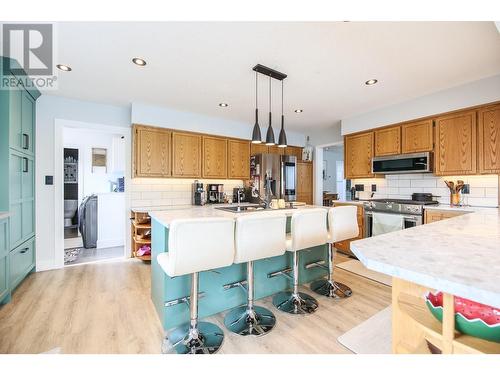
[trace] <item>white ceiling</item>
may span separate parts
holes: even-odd
[[[500,35],[493,22],[393,22],[271,23],[169,23],[59,23],[57,29],[58,63],[70,65],[74,71],[59,74],[59,90],[50,94],[118,105],[139,102],[251,123],[254,115],[254,72],[250,69],[258,62],[288,74],[285,84],[285,116],[288,128],[299,131],[326,128],[341,119],[440,90],[500,73]],[[268,81],[262,77],[260,88],[261,125],[265,124],[268,109],[267,100]],[[272,112],[277,123],[280,113],[280,97],[276,95]],[[144,57],[148,64],[141,69],[130,62],[134,56]],[[364,81],[377,77],[379,84],[366,87]],[[219,108],[218,102],[229,102],[229,108]],[[293,113],[296,108],[305,109],[301,115]],[[280,88],[277,83],[273,89],[277,95]]]

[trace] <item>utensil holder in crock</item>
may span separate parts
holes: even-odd
[[[453,206],[459,206],[460,204],[460,193],[451,193],[450,196],[450,205]]]

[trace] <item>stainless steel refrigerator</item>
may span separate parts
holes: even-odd
[[[258,154],[251,157],[250,164],[250,170],[252,186],[251,201],[257,203],[262,199],[268,202],[273,198],[284,199],[287,201],[296,201],[297,171],[297,161],[295,156],[271,154]]]

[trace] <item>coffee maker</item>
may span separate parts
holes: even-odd
[[[206,195],[203,184],[197,180],[195,180],[193,184],[193,205],[198,205],[200,206],[205,204],[206,202]]]
[[[222,184],[208,184],[207,186],[208,196],[207,203],[224,203],[224,185]]]

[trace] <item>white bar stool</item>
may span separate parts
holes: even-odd
[[[222,344],[224,337],[223,331],[216,325],[208,322],[198,322],[198,272],[229,266],[233,263],[234,255],[234,220],[230,218],[197,218],[195,219],[181,219],[173,221],[169,228],[168,251],[158,255],[157,261],[167,275],[173,277],[191,274],[192,278],[190,296],[179,299],[180,302],[188,302],[190,309],[190,322],[175,328],[170,331],[164,341],[162,351],[164,353],[191,354],[212,354],[218,351]]]
[[[293,292],[281,292],[274,296],[273,303],[279,310],[293,314],[307,314],[312,313],[318,308],[318,302],[312,297],[307,294],[298,291],[299,277],[299,260],[298,251],[308,248],[323,245],[327,242],[327,210],[320,208],[313,208],[299,210],[292,215],[291,224],[291,234],[287,239],[287,251],[293,252]]]
[[[359,236],[359,229],[357,219],[357,206],[340,206],[330,208],[328,212],[329,233],[328,238],[328,278],[325,280],[317,280],[311,284],[311,289],[318,294],[332,298],[344,298],[352,295],[352,290],[346,285],[333,280],[334,263],[336,251],[334,247],[334,243]]]
[[[235,256],[234,263],[247,263],[247,279],[223,287],[227,289],[247,284],[247,304],[233,309],[226,316],[224,322],[227,329],[242,336],[252,335],[259,336],[266,334],[275,326],[276,320],[274,314],[269,310],[263,307],[254,305],[254,290],[253,261],[283,255],[286,250],[286,216],[282,214],[269,214],[259,213],[241,216],[236,219],[235,240]]]

